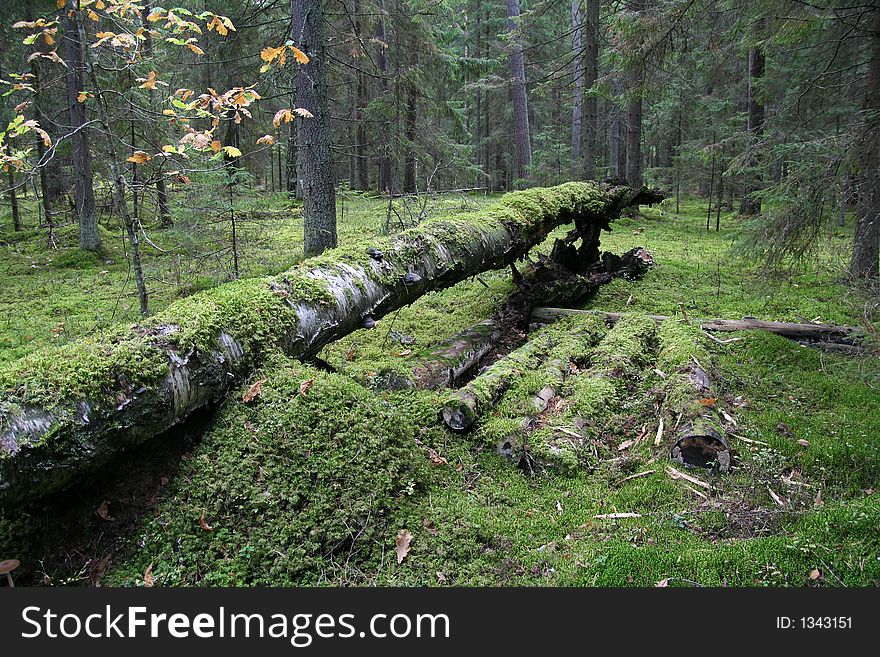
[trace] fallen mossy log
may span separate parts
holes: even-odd
[[[549,328],[554,331],[561,328],[572,335],[591,336],[581,347],[583,355],[570,361],[564,355],[571,346],[563,346],[551,355],[576,364],[574,368],[566,367],[563,376],[554,375],[558,371],[551,357],[536,372],[542,371],[553,388],[551,399],[557,400],[551,409],[543,405],[543,396],[535,396],[530,392],[540,386],[540,379],[519,383],[511,389],[481,422],[479,434],[482,441],[496,446],[498,453],[515,462],[530,474],[538,468],[551,468],[563,472],[575,470],[583,461],[590,438],[589,426],[598,427],[597,420],[606,419],[621,409],[633,388],[639,386],[654,359],[656,326],[651,320],[637,316],[629,317],[608,330],[602,317],[597,314],[572,316]]]
[[[123,451],[168,429],[201,407],[220,401],[237,382],[252,373],[268,355],[278,350],[296,358],[314,357],[323,346],[362,327],[374,327],[375,320],[433,290],[443,289],[482,272],[508,266],[545,239],[552,230],[567,223],[605,226],[626,207],[655,197],[648,192],[584,182],[511,193],[483,212],[457,217],[431,220],[397,235],[346,246],[305,261],[279,276],[233,282],[176,302],[157,315],[133,326],[120,326],[63,347],[37,352],[0,370],[0,505],[10,506],[64,487]]]
[[[658,331],[659,347],[657,371],[666,377],[662,386],[661,422],[670,429],[669,453],[672,460],[685,465],[727,472],[731,464],[731,457],[719,401],[713,394],[711,379],[706,369],[712,360],[704,345],[705,338],[695,327],[673,320],[662,321]],[[662,444],[663,434],[660,428],[656,440]]]
[[[763,330],[792,339],[831,343],[854,341],[864,336],[864,330],[859,327],[827,324],[814,324],[764,321],[752,318],[745,318],[741,320],[719,319],[691,319],[690,321],[708,331],[731,332],[753,330]],[[617,321],[625,314],[623,313],[548,307],[537,307],[532,314],[532,320],[537,323],[551,323],[563,317],[575,314],[592,313],[601,313],[610,324]],[[658,315],[648,315],[657,323],[663,322],[671,317]]]
[[[586,363],[593,348],[604,334],[603,322],[590,318],[573,318],[562,323],[544,330],[534,336],[526,343],[495,362],[461,389],[452,392],[441,410],[441,416],[447,427],[454,431],[466,432],[487,409],[492,408],[502,415],[504,408],[496,408],[496,403],[513,388],[521,390],[523,400],[528,400],[532,414],[537,414],[546,409],[547,402],[555,396],[557,388],[567,375],[570,362]]]

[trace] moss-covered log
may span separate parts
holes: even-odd
[[[711,357],[704,345],[705,337],[694,327],[671,319],[662,322],[658,331],[659,345],[657,369],[666,376],[662,389],[663,400],[662,407],[664,422],[670,428],[669,451],[671,459],[684,465],[717,469],[724,472],[729,470],[731,457],[720,410],[720,401],[712,394],[712,383],[707,369],[711,362]]]
[[[627,398],[640,386],[650,371],[656,354],[656,324],[645,316],[629,315],[614,324],[592,353],[589,368],[568,379],[564,391],[566,402],[564,413],[558,418],[558,424],[572,429],[561,430],[553,426],[544,427],[530,435],[528,443],[531,458],[543,465],[566,469],[579,462],[578,453],[587,439],[586,426],[597,426],[599,421],[621,411]],[[602,313],[588,313],[571,317],[580,317],[601,325],[605,323]]]
[[[627,205],[641,202],[646,193],[591,183],[568,183],[557,187],[510,193],[482,213],[432,220],[392,237],[353,244],[303,262],[279,276],[230,283],[172,304],[162,313],[135,326],[121,326],[69,345],[33,354],[0,370],[0,504],[7,506],[61,488],[123,450],[157,435],[198,409],[223,398],[234,385],[259,367],[267,354],[279,349],[291,357],[311,357],[327,344],[359,328],[374,326],[375,320],[433,290],[445,288],[481,272],[511,265],[558,226],[571,222],[605,225]]]
[[[691,319],[693,323],[708,331],[731,332],[753,330],[763,330],[796,340],[806,340],[824,343],[852,342],[864,338],[864,330],[855,326],[764,321],[753,318],[745,318],[741,320],[723,319]],[[547,307],[539,307],[534,309],[532,316],[533,322],[550,323],[566,316],[600,311]],[[603,312],[608,322],[613,323],[622,317],[625,313]],[[671,317],[661,315],[648,315],[656,322],[660,324]]]

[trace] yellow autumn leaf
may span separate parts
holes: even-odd
[[[268,63],[270,63],[280,56],[281,56],[284,51],[284,45],[279,47],[267,47],[262,50],[260,54],[262,60]]]
[[[44,41],[47,46],[51,46],[55,44],[55,40],[52,36],[52,35],[48,33],[44,33]]]
[[[98,0],[95,5],[96,10],[101,10],[105,9],[106,5],[104,1],[102,0]]]
[[[310,59],[304,52],[297,48],[293,46],[288,46],[293,54],[296,61],[300,64],[304,65],[309,63]]]
[[[136,150],[126,161],[135,163],[136,164],[142,164],[150,160],[151,156],[147,153],[141,150]]]
[[[154,71],[150,71],[147,78],[140,86],[140,88],[151,90],[154,88],[157,80],[157,73]]]
[[[232,146],[224,146],[223,149],[224,152],[228,157],[233,158],[239,157],[243,154],[239,149]]]
[[[208,32],[209,31],[216,29],[217,33],[222,36],[227,35],[229,31],[225,24],[220,20],[219,16],[215,15],[213,18],[207,25]]]
[[[168,153],[178,152],[177,151],[176,147],[172,145],[164,145],[162,148],[163,152]]]
[[[194,44],[190,43],[186,45],[192,52],[198,55],[203,55],[204,51],[199,47]]]
[[[158,11],[152,11],[147,17],[148,22],[157,22],[163,18],[162,12]]]
[[[290,109],[282,109],[275,114],[273,118],[273,124],[276,128],[280,126],[282,122],[289,123],[293,118],[293,114]]]
[[[170,109],[164,109],[162,113],[166,116],[176,116],[176,112],[174,110]]]
[[[89,96],[87,92],[81,91],[80,91],[77,96],[77,100],[80,104],[81,103],[85,102],[88,98]]]
[[[222,146],[221,142],[217,140],[215,140],[210,143],[211,148],[214,153],[218,153],[220,150]]]
[[[256,144],[261,145],[272,145],[276,142],[273,136],[268,134],[263,136],[256,140]]]
[[[87,11],[87,17],[93,21],[97,22],[101,19],[100,18],[97,13],[96,13],[91,9]]]
[[[56,3],[56,7],[59,9],[63,9],[66,5],[66,0],[57,0]]]
[[[296,108],[292,111],[302,118],[314,118],[314,115],[308,110],[304,108]]]

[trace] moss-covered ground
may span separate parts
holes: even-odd
[[[145,585],[379,584],[384,585],[581,585],[875,586],[880,582],[880,424],[880,359],[873,355],[845,356],[820,352],[775,336],[751,332],[724,346],[693,338],[710,358],[716,402],[738,423],[731,430],[737,466],[730,476],[688,471],[711,489],[668,475],[667,442],[654,448],[658,420],[654,402],[664,382],[654,371],[674,361],[679,350],[662,353],[626,386],[618,386],[587,428],[589,448],[573,469],[539,469],[532,477],[498,455],[484,427],[462,436],[446,432],[436,416],[445,392],[379,391],[375,383],[384,372],[409,369],[412,354],[492,314],[513,288],[504,270],[427,297],[326,348],[321,356],[338,371],[334,375],[281,357],[270,360],[221,408],[132,453],[80,487],[0,518],[0,557],[22,560],[18,583]],[[705,231],[705,205],[692,200],[676,215],[673,202],[617,221],[602,247],[619,253],[634,246],[647,246],[659,264],[640,281],[617,280],[606,286],[585,307],[638,313],[760,319],[867,324],[874,317],[871,296],[845,287],[842,278],[851,226],[827,235],[809,269],[782,278],[762,276],[755,266],[729,254],[741,225],[733,216],[722,216],[721,232]],[[136,307],[119,239],[107,238],[108,251],[97,261],[74,248],[75,230],[60,229],[61,249],[47,251],[44,234],[0,235],[0,363],[134,318]],[[286,268],[300,257],[301,220],[294,207],[287,219],[246,224],[241,246],[244,276],[262,275]],[[156,311],[179,296],[226,280],[226,263],[147,250],[146,264]],[[380,234],[385,220],[385,202],[352,194],[340,224],[340,238]],[[489,201],[482,197],[454,197],[437,204],[436,212],[472,211]],[[565,385],[572,406],[596,407],[596,400],[577,394],[580,373]],[[414,538],[402,564],[394,552],[396,536],[405,528]],[[572,410],[563,404],[546,423],[567,423]],[[155,231],[154,242],[180,245],[180,235]],[[281,210],[287,200],[251,201]],[[175,279],[175,261],[186,262],[186,273]],[[615,513],[640,514],[625,518],[596,518]]]

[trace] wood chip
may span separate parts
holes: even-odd
[[[654,442],[654,447],[659,447],[661,443],[663,437],[664,429],[664,420],[661,415],[656,435]]]
[[[786,507],[786,501],[776,493],[767,485],[767,489],[771,497],[776,504],[781,507]]]
[[[618,482],[618,485],[635,479],[643,477],[648,476],[655,473],[657,471],[653,470],[648,470],[625,477]]]
[[[680,471],[670,466],[667,465],[666,472],[673,480],[682,479],[691,483],[699,486],[708,490],[712,490],[713,486],[694,477]]]

